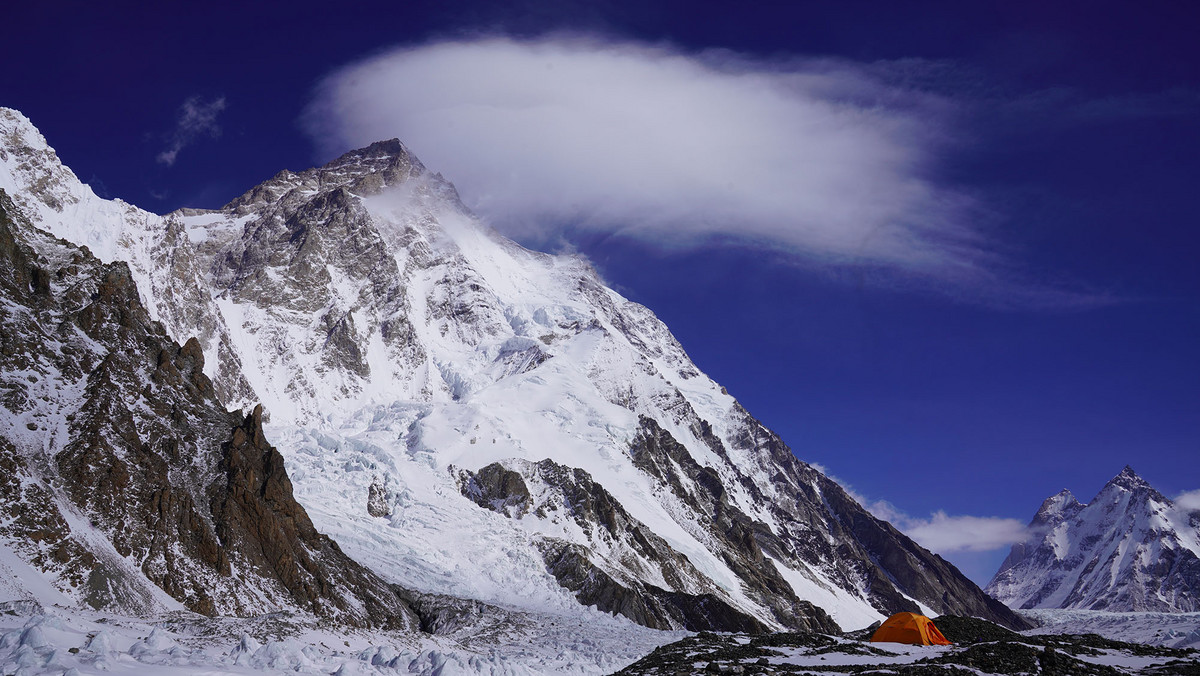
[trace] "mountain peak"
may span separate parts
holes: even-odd
[[[724,630],[749,626],[810,630],[827,619],[859,627],[920,602],[940,613],[982,617],[1021,629],[1027,622],[991,600],[950,565],[867,513],[834,482],[815,473],[696,366],[651,310],[626,300],[575,260],[531,253],[472,219],[448,182],[419,163],[397,139],[351,151],[320,168],[280,172],[221,210],[190,211],[159,218],[78,190],[84,209],[61,209],[43,221],[123,262],[144,300],[136,304],[131,280],[126,305],[155,308],[162,322],[145,312],[141,323],[162,334],[197,338],[186,347],[138,351],[139,361],[103,389],[104,401],[135,402],[194,385],[187,372],[212,378],[213,430],[171,417],[171,399],[137,410],[76,403],[95,389],[58,386],[85,378],[92,365],[27,381],[23,352],[8,355],[7,377],[39,402],[38,424],[14,426],[36,455],[59,437],[39,424],[81,409],[77,422],[112,417],[113,435],[154,427],[210,453],[171,455],[176,445],[156,442],[143,455],[165,450],[171,468],[193,457],[233,458],[216,478],[246,470],[266,483],[245,489],[269,497],[292,493],[298,505],[313,505],[312,526],[335,537],[345,553],[386,569],[390,582],[422,595],[588,619],[606,611],[655,628]],[[262,402],[295,470],[293,486],[281,471],[284,457],[257,447],[256,414],[239,422],[213,407],[222,382],[240,404]],[[55,276],[71,257],[55,254],[54,265],[20,267],[56,293],[77,293]],[[47,356],[59,348],[65,324],[59,315],[40,320]],[[41,204],[55,195],[30,192],[43,174],[21,174],[21,195]],[[81,479],[72,487],[104,513],[115,513]],[[472,497],[471,476],[495,479],[482,503]],[[115,362],[135,338],[103,347]],[[219,507],[239,524],[253,508]],[[304,595],[279,602],[282,609],[311,607]],[[113,326],[121,328],[124,309],[109,302]],[[403,524],[376,515],[402,506]],[[205,544],[204,557],[239,549]],[[200,474],[179,472],[180,479],[202,488]],[[273,577],[309,584],[288,569]],[[268,569],[253,556],[242,570]],[[562,402],[548,418],[544,402]],[[291,542],[268,533],[260,542]],[[159,388],[140,396],[144,380]],[[260,532],[272,521],[253,519]]]
[[[1071,517],[1083,507],[1069,490],[1065,488],[1044,501],[1035,516],[1031,525],[1038,526],[1055,525]]]
[[[985,590],[1013,608],[1072,608],[1121,611],[1193,612],[1200,608],[1200,532],[1194,524],[1176,519],[1170,514],[1172,503],[1127,465],[1087,505],[1078,504],[1067,490],[1047,498],[1030,525],[1030,538],[1014,545],[1008,558]]]
[[[1142,489],[1154,490],[1152,486],[1135,472],[1130,465],[1126,465],[1119,474],[1118,474],[1106,484],[1105,488],[1115,487],[1131,491]]]
[[[428,169],[397,139],[393,139],[375,142],[365,147],[349,151],[320,167],[299,172],[283,171],[227,204],[223,209],[244,211],[258,204],[271,203],[298,188],[307,191],[324,191],[343,187],[358,195],[377,194],[385,188],[429,175]],[[450,187],[442,190],[457,200],[457,193]],[[446,183],[440,177],[435,176],[437,183]]]
[[[410,178],[415,178],[427,172],[423,164],[404,145],[398,138],[376,142],[364,147],[349,151],[314,171],[327,178],[331,177],[339,183],[358,182],[367,177],[377,176],[386,184],[401,182]]]
[[[399,165],[411,166],[415,175],[424,171],[424,167],[419,161],[397,137],[389,140],[377,141],[365,147],[351,150],[322,166],[320,170],[329,171],[352,167],[357,167],[372,171],[378,170]]]

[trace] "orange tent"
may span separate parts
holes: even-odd
[[[892,642],[919,645],[951,645],[928,617],[910,612],[902,612],[887,618],[871,637],[871,642]]]

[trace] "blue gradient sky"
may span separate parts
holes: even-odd
[[[805,2],[760,4],[571,2],[455,3],[418,0],[401,3],[216,3],[199,10],[160,4],[139,12],[74,2],[7,8],[0,74],[0,103],[26,113],[75,172],[99,192],[160,213],[182,206],[216,207],[283,168],[301,169],[329,159],[330,150],[300,121],[320,82],[344,67],[396,47],[499,35],[528,39],[566,30],[601,41],[655,45],[687,55],[718,48],[771,63],[822,56],[866,70],[885,64],[913,64],[913,87],[953,103],[953,131],[926,177],[942,188],[973,197],[988,243],[1016,284],[980,295],[939,281],[910,283],[871,266],[826,261],[781,247],[719,237],[673,245],[620,230],[561,227],[548,234],[520,233],[528,245],[577,248],[621,293],[650,307],[669,325],[697,363],[787,441],[802,459],[820,464],[869,502],[885,500],[902,525],[917,526],[937,512],[1028,521],[1043,499],[1066,486],[1086,501],[1127,462],[1168,496],[1200,488],[1200,248],[1196,200],[1200,171],[1200,7],[1191,2]],[[212,126],[185,138],[170,166],[156,159],[173,145],[181,108],[188,100],[212,113]],[[986,582],[1008,548],[956,553],[944,554],[980,583]],[[1072,301],[1042,302],[1060,291]]]

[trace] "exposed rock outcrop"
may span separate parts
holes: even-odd
[[[622,505],[584,470],[563,466],[548,459],[535,463],[515,460],[487,465],[477,472],[459,471],[461,492],[481,506],[517,520],[527,515],[560,524],[568,521],[588,533],[589,548],[550,535],[538,541],[549,572],[584,604],[627,617],[651,628],[758,632],[766,629],[764,622],[732,607],[727,594],[712,583],[664,540],[628,514]],[[841,631],[824,611],[796,598],[783,580],[778,580],[772,602],[777,610],[773,619],[791,627],[804,630]],[[779,574],[759,557],[762,572],[745,571],[750,578]],[[666,588],[644,581],[648,578],[662,580]],[[742,552],[736,547],[730,547],[731,557]]]

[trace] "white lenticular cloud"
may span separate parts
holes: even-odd
[[[970,201],[928,178],[946,134],[947,101],[888,83],[885,66],[862,66],[825,60],[761,62],[725,52],[688,54],[667,48],[559,36],[532,41],[495,38],[446,42],[388,52],[345,67],[322,82],[303,120],[325,154],[398,136],[433,170],[446,174],[473,208],[515,236],[552,235],[565,229],[618,232],[665,246],[690,246],[719,237],[841,261],[862,262],[916,272],[970,274],[982,256],[979,236],[967,225]]]

